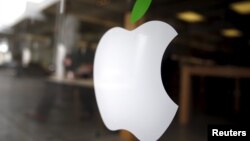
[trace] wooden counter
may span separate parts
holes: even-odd
[[[179,102],[180,100],[180,122],[183,126],[184,125],[188,123],[190,118],[190,97],[192,97],[191,86],[191,82],[192,77],[190,76],[211,76],[215,77],[234,78],[236,81],[236,87],[239,87],[239,83],[238,79],[241,78],[250,78],[250,68],[237,67],[233,66],[189,66],[185,65],[181,67],[180,90],[180,96]],[[235,96],[235,107],[239,108],[240,98],[239,100],[240,95],[239,91]]]
[[[90,88],[94,88],[94,85],[92,77],[91,79],[70,79],[62,78],[64,79],[59,79],[55,77],[49,77],[48,81],[51,82],[55,83],[68,85],[75,86],[85,87]]]

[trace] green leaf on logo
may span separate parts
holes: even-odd
[[[134,23],[144,16],[144,15],[148,9],[152,1],[153,0],[136,0],[136,2],[132,10],[131,21]]]

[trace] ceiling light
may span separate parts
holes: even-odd
[[[242,1],[240,2],[236,2],[230,5],[230,8],[236,12],[240,14],[249,14],[250,12],[250,1]]]
[[[242,32],[240,30],[232,28],[228,29],[224,29],[222,30],[222,34],[223,36],[233,38],[234,37],[238,37],[242,36]]]
[[[110,2],[110,0],[98,0],[97,3],[99,6],[107,6]]]
[[[200,14],[196,12],[192,11],[184,11],[186,12],[181,12],[177,14],[177,17],[182,20],[188,22],[192,23],[204,21],[204,16],[203,16]]]

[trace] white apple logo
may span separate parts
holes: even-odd
[[[94,84],[97,103],[103,120],[106,126],[111,130],[125,129],[131,132],[139,139],[143,141],[154,141],[160,138],[172,121],[176,113],[178,106],[170,99],[163,86],[161,78],[161,63],[164,52],[168,45],[177,34],[175,30],[169,25],[160,21],[151,21],[144,24],[132,31],[128,31],[122,28],[117,27],[113,28],[106,32],[100,41],[96,51],[94,63]]]

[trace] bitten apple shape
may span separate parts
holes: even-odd
[[[161,64],[163,55],[168,45],[177,34],[175,30],[169,25],[160,21],[151,21],[144,24],[132,31],[128,31],[122,28],[116,27],[111,29],[104,34],[98,45],[95,56],[94,65],[94,83],[95,91],[98,107],[105,125],[111,130],[125,129],[131,132],[139,139],[143,141],[154,141],[160,138],[172,121],[176,113],[178,106],[170,99],[163,86],[161,78]]]

